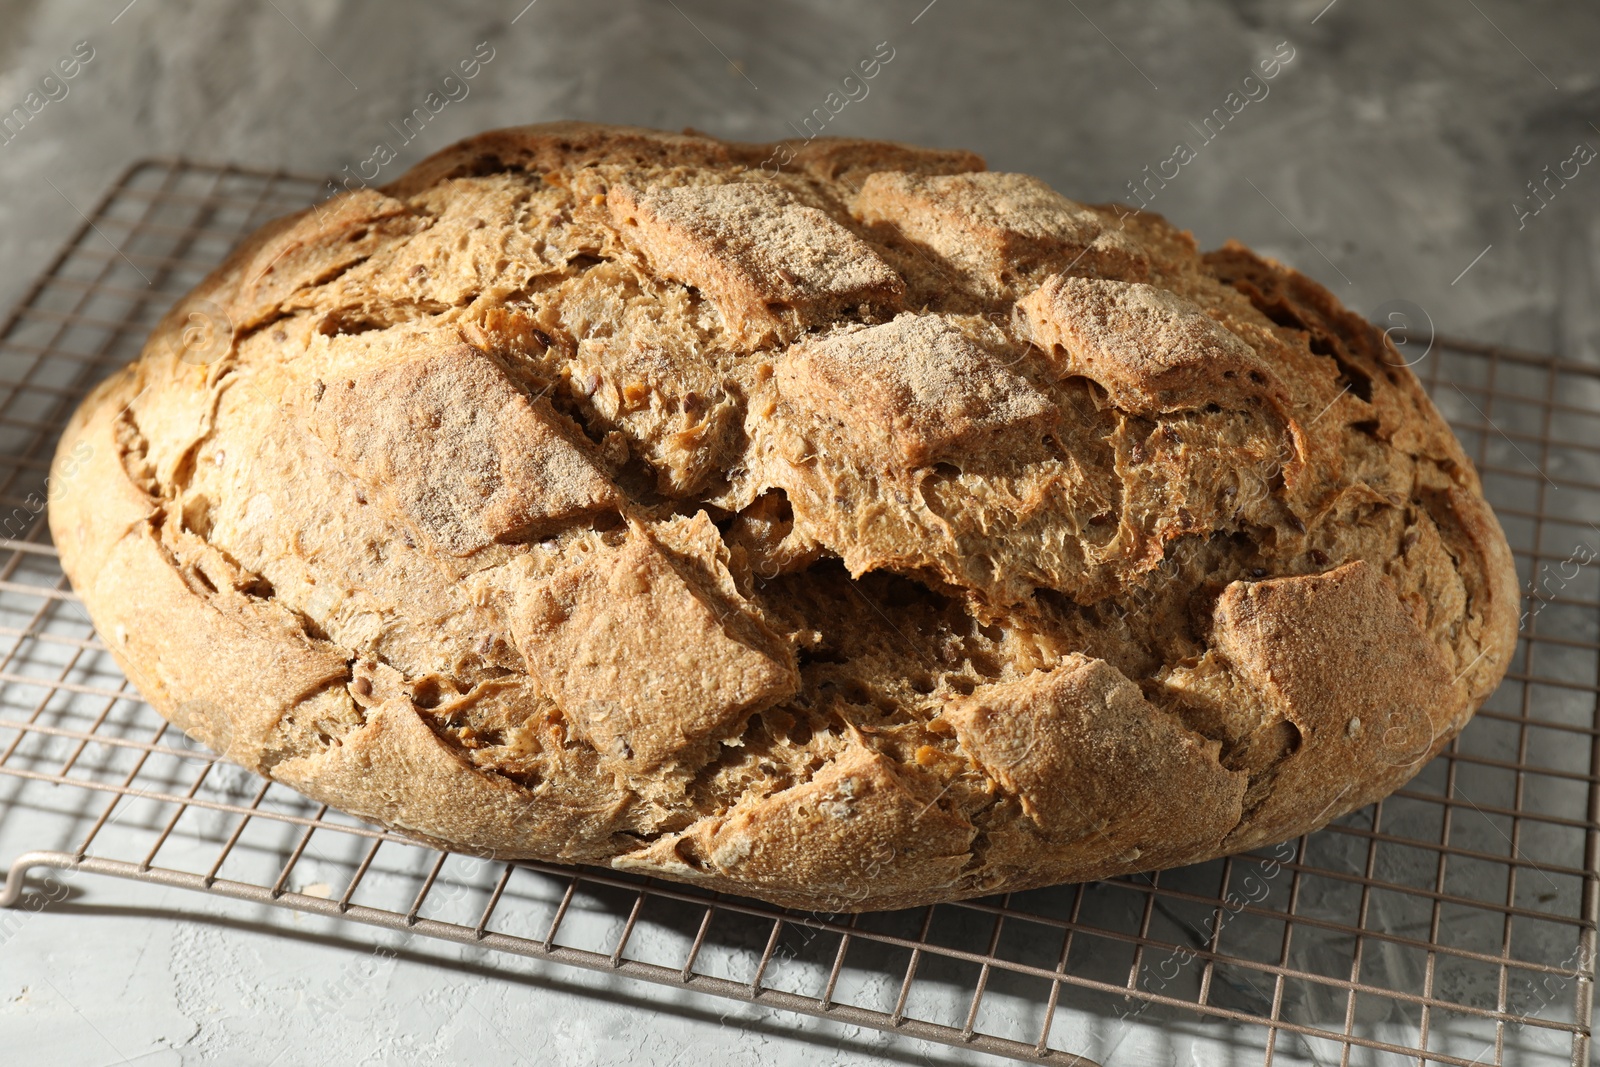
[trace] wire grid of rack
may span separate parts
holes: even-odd
[[[1394,797],[1278,848],[1165,873],[856,918],[803,914],[614,872],[484,860],[438,852],[349,818],[211,757],[142,704],[110,659],[61,574],[42,513],[49,459],[67,416],[92,384],[135,354],[153,321],[261,221],[316,200],[326,187],[316,178],[163,159],[135,164],[108,192],[0,330],[0,823],[65,811],[76,828],[55,847],[14,855],[0,904],[41,903],[24,879],[36,867],[115,876],[280,906],[602,971],[1043,1063],[1143,1062],[1151,1033],[1223,1040],[1234,1062],[1588,1063],[1600,890],[1600,586],[1592,566],[1600,513],[1600,369],[1507,349],[1414,337],[1403,348],[1472,453],[1510,537],[1528,594],[1523,640],[1504,684],[1460,738]]]

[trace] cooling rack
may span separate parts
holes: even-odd
[[[223,762],[170,728],[128,687],[63,578],[43,518],[49,459],[69,411],[96,381],[135,354],[152,323],[258,223],[327,194],[317,178],[172,160],[141,161],[114,184],[0,329],[0,830],[31,848],[0,855],[11,867],[0,900],[0,953],[18,915],[58,901],[64,880],[102,874],[282,907],[637,979],[1041,1063],[1171,1063],[1174,1040],[1218,1046],[1218,1063],[1589,1064],[1600,879],[1600,565],[1600,369],[1538,354],[1410,334],[1396,339],[1473,455],[1514,548],[1526,595],[1522,639],[1505,683],[1452,746],[1395,796],[1274,849],[1158,874],[859,917],[804,914],[604,870],[498,862],[436,851],[349,818]]]

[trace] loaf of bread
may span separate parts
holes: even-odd
[[[498,857],[598,864],[827,912],[890,908],[1186,864],[1294,837],[1395,790],[1452,738],[1502,677],[1516,641],[1519,592],[1508,547],[1469,461],[1389,339],[1304,276],[1232,244],[1209,254],[1156,214],[1073,202],[1032,176],[990,172],[974,154],[849,139],[742,145],[699,135],[566,123],[488,132],[431,157],[382,190],[359,188],[260,229],[156,328],[140,359],[96,388],[65,433],[51,528],[65,569],[110,650],[146,699],[177,726],[236,762],[336,807],[432,844]]]

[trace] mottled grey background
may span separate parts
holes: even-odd
[[[1308,271],[1364,313],[1407,300],[1447,333],[1600,360],[1600,318],[1593,312],[1600,269],[1600,160],[1582,167],[1536,216],[1529,185],[1600,137],[1600,13],[1593,2],[1305,0],[1194,0],[986,3],[975,0],[745,3],[698,0],[444,2],[0,0],[0,114],[8,111],[81,39],[96,57],[0,154],[0,304],[11,305],[108,183],[134,158],[167,153],[325,173],[359,162],[481,41],[495,50],[464,101],[450,104],[382,173],[385,180],[437,148],[487,127],[565,118],[696,128],[746,140],[787,136],[883,41],[895,57],[825,132],[977,149],[994,168],[1035,172],[1080,200],[1127,198],[1127,184],[1188,141],[1199,153],[1150,205],[1213,246],[1232,236]],[[42,914],[0,951],[0,1042],[8,1062],[53,1063],[282,1063],[609,1062],[638,1057],[654,1063],[862,1063],[888,1040],[811,1023],[730,1030],[709,1001],[667,1015],[641,1011],[636,987],[581,997],[572,990],[605,983],[556,971],[520,984],[411,956],[386,964],[348,1008],[301,1034],[283,1005],[361,950],[324,943],[317,921],[272,913],[225,925],[134,913]],[[1285,40],[1295,57],[1213,142],[1201,146],[1193,128]],[[93,899],[237,914],[212,903],[123,885],[88,887]],[[896,1041],[901,1062],[950,1061],[947,1053]],[[1189,1046],[1169,1045],[1157,1062],[1212,1062]]]

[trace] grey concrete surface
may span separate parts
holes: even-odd
[[[0,304],[11,305],[105,187],[135,157],[176,154],[325,173],[360,165],[462,58],[493,50],[477,78],[381,171],[385,180],[439,147],[488,127],[566,118],[697,128],[742,140],[788,136],[823,107],[829,133],[975,148],[997,169],[1032,171],[1079,200],[1124,199],[1184,143],[1194,157],[1146,188],[1148,204],[1213,246],[1234,236],[1315,276],[1369,315],[1405,302],[1413,326],[1600,360],[1600,159],[1581,163],[1579,144],[1600,148],[1600,11],[1592,1],[1179,0],[980,3],[974,0],[670,2],[241,0],[0,0],[0,111],[46,101],[0,148]],[[23,1064],[645,1062],[658,1064],[964,1062],[971,1056],[528,965],[512,978],[465,951],[419,944],[383,963],[340,1010],[305,1028],[293,1005],[371,945],[308,918],[243,909],[146,887],[84,884],[81,906],[40,913],[0,950],[0,1062]],[[866,94],[833,115],[825,109],[843,77],[884,42],[893,53]],[[1113,1062],[1228,1063],[1216,1045],[1186,1039]],[[40,84],[81,40],[93,54],[69,82]],[[0,841],[25,843],[33,830],[22,813],[0,826]],[[1266,84],[1243,80],[1273,55],[1292,55]],[[1201,124],[1220,107],[1228,121],[1209,139]]]

